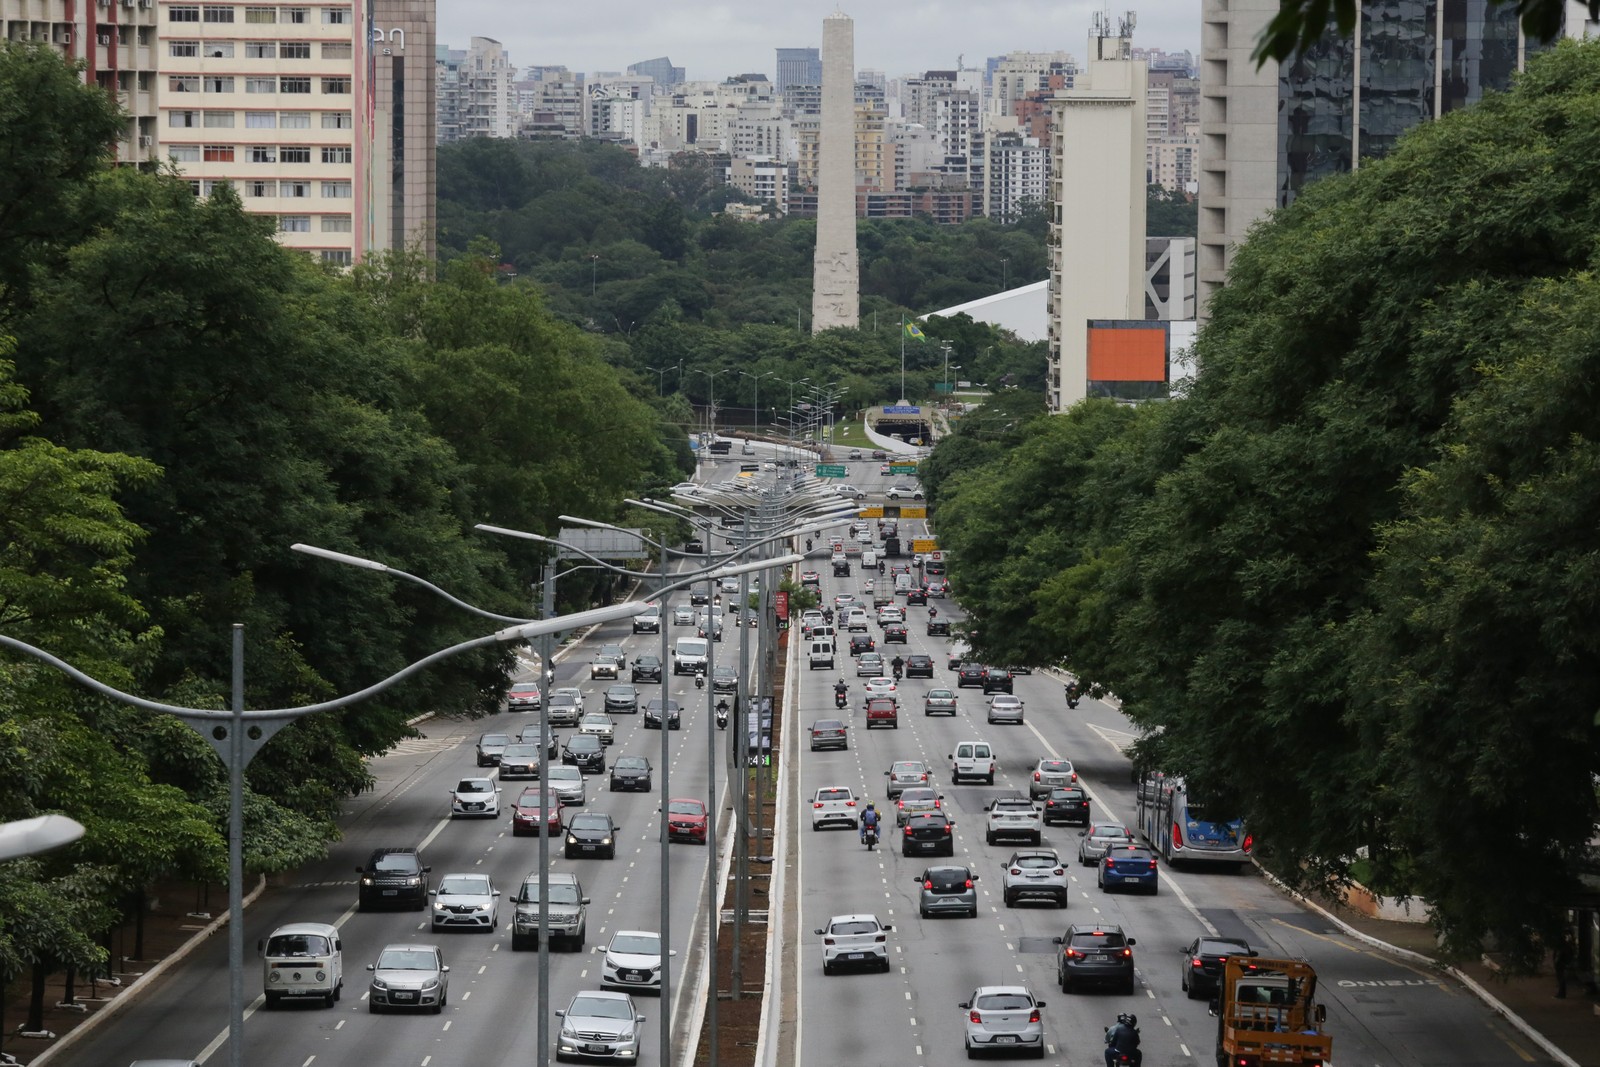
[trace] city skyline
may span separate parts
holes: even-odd
[[[596,20],[591,10],[561,5],[537,5],[534,20],[503,0],[454,0],[438,8],[438,42],[463,49],[474,35],[499,40],[518,67],[561,64],[576,72],[623,71],[631,64],[663,55],[685,69],[690,80],[718,80],[747,71],[775,75],[777,47],[820,47],[822,19],[837,9],[856,20],[856,68],[880,70],[892,77],[934,69],[954,69],[960,56],[967,67],[982,67],[985,59],[1010,52],[1063,50],[1083,59],[1094,13],[1109,12],[1114,24],[1129,9],[1136,11],[1135,47],[1199,53],[1200,7],[1198,0],[1165,0],[1149,8],[1126,5],[1114,9],[1086,0],[1051,5],[1037,0],[991,0],[980,7],[951,0],[884,0],[852,10],[850,5],[827,2],[761,10],[755,18],[749,4],[705,3],[694,6],[691,19],[684,8],[639,0],[615,0],[604,7],[605,18]]]

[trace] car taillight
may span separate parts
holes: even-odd
[[[1077,780],[1077,776],[1074,770],[1070,775],[1070,780],[1075,783]]]
[[[1253,835],[1247,834],[1242,845],[1243,851],[1249,854],[1253,846]]]
[[[1149,863],[1149,869],[1153,871],[1157,869],[1157,862],[1153,857]]]
[[[920,780],[924,781],[928,781],[928,776],[925,772],[920,776]]]
[[[1060,876],[1064,875],[1064,868],[1059,867],[1054,869],[1053,874],[1056,876]]]
[[[1029,1023],[1039,1023],[1041,1020],[1041,1014],[1038,1008],[1034,1008],[1030,1013],[1029,1020],[1028,1018]]]
[[[1172,847],[1175,849],[1181,849],[1183,845],[1182,837],[1180,827],[1175,822],[1172,827]]]
[[[981,1024],[982,1020],[980,1012],[974,1009],[969,1011],[969,1022],[976,1024]]]
[[[815,802],[813,808],[820,809],[824,806],[822,802]]]
[[[969,889],[973,888],[973,881],[969,878],[965,880],[965,888]]]
[[[945,832],[948,834],[953,831],[953,824],[947,823],[944,828]]]
[[[1072,948],[1067,948],[1064,953],[1065,957],[1068,959],[1079,959],[1084,958],[1084,953]]]
[[[874,937],[875,943],[886,943],[886,934],[880,933]]]
[[[824,937],[824,945],[835,945],[835,939],[831,937]]]
[[[846,807],[854,807],[856,802],[852,799],[847,801],[846,802]]]
[[[1122,948],[1121,955],[1125,958],[1131,958],[1131,948]]]
[[[1020,868],[1014,867],[1010,869],[1010,873],[1014,876],[1019,876],[1021,872]]]
[[[933,888],[933,884],[931,880],[924,880],[923,888],[931,890]]]
[[[1033,776],[1033,781],[1037,782],[1041,781],[1041,777],[1040,772],[1036,771]]]
[[[905,827],[904,832],[906,836],[911,836],[913,832],[912,828],[909,824]]]
[[[1202,969],[1204,964],[1203,960],[1196,958],[1191,959],[1191,967],[1195,969]]]

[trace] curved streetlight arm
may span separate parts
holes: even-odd
[[[650,572],[635,571],[618,566],[592,554],[577,546],[569,544],[558,539],[523,531],[483,524],[477,524],[474,528],[480,531],[514,537],[557,546],[578,554],[600,565],[613,572],[636,578],[645,579],[659,576]]]
[[[752,549],[779,540],[815,532],[841,524],[842,520],[823,524],[814,524],[784,531],[742,547],[739,551],[728,555],[724,559],[731,559]],[[612,524],[566,515],[559,515],[560,521],[601,529],[619,529]],[[753,568],[748,564],[742,564],[708,576],[711,577],[733,576]],[[759,569],[767,569],[778,564],[770,560],[761,562]],[[696,574],[689,581],[701,580],[709,575]],[[804,556],[795,556],[789,562],[800,562]],[[668,586],[662,588],[669,589],[674,587]]]
[[[61,814],[48,814],[42,816],[0,824],[0,861],[36,855],[70,844],[83,836],[86,828],[75,820]]]
[[[522,617],[501,615],[475,606],[456,597],[440,587],[417,576],[387,565],[360,557],[301,543],[290,545],[292,551],[353,566],[369,569],[408,580],[433,592],[456,606],[473,614],[498,622],[515,623],[533,621]]]

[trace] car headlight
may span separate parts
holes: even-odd
[[[365,886],[369,886],[373,885],[373,879],[370,877],[363,877],[361,880],[361,885]]]
[[[422,988],[423,991],[427,991],[439,988],[440,983],[438,978],[432,978],[423,983]]]
[[[407,879],[406,884],[409,887],[416,887],[421,885],[421,881],[420,877],[411,877]]]
[[[576,1039],[576,1030],[571,1028],[569,1024],[563,1023],[560,1032],[560,1036],[562,1040],[572,1041]]]
[[[269,974],[268,981],[271,983],[275,983],[280,981],[280,974],[275,970]]]
[[[609,837],[605,837],[607,838],[602,839],[601,844],[608,846],[612,844],[612,839]]]
[[[327,980],[327,972],[320,970],[316,972],[316,979],[319,983]]]
[[[435,911],[441,911],[441,912],[446,910],[446,905],[435,900],[433,907]]]
[[[378,991],[387,991],[388,987],[385,981],[381,979],[374,978],[371,983],[371,988]]]

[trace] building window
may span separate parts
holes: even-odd
[[[311,90],[311,81],[310,77],[288,76],[281,76],[280,81],[280,92],[287,94],[309,94]]]
[[[263,58],[270,59],[276,57],[276,42],[245,42],[245,58]]]
[[[274,197],[278,196],[277,187],[277,182],[273,180],[252,180],[244,183],[244,195],[251,198],[268,197]]]
[[[353,57],[353,46],[348,42],[326,42],[321,44],[320,54],[322,59],[348,59]]]
[[[204,116],[204,126],[210,128],[233,128],[235,124],[235,113],[231,111],[205,111]]]
[[[291,24],[305,24],[310,22],[310,7],[286,7],[282,9],[282,21]]]
[[[212,93],[230,93],[234,91],[234,78],[230,76],[206,76],[204,80],[204,91]]]
[[[325,164],[348,164],[353,162],[353,149],[348,146],[324,146],[321,151],[321,161]]]
[[[298,164],[302,163],[309,164],[311,160],[311,149],[307,146],[282,146],[279,151],[279,162],[285,164]]]
[[[347,181],[322,181],[322,198],[351,198],[353,194],[352,183]]]
[[[169,22],[187,22],[194,23],[200,21],[200,10],[198,6],[182,5],[184,6],[172,6],[168,8]]]
[[[351,112],[322,112],[322,129],[352,129],[354,124]]]
[[[321,253],[321,259],[323,263],[341,266],[351,266],[353,261],[352,251],[348,249],[323,249]]]
[[[321,232],[352,232],[352,215],[322,215],[321,220]]]
[[[245,82],[245,89],[246,93],[274,94],[277,90],[277,79],[272,77],[263,78],[247,78]]]
[[[202,184],[201,195],[209,198],[219,185],[227,185],[231,183],[226,179],[203,179]]]
[[[339,25],[348,24],[351,20],[351,13],[349,9],[327,7],[322,9],[322,22],[326,25]]]
[[[311,44],[307,41],[282,41],[280,45],[279,54],[282,59],[311,59]]]
[[[181,110],[169,112],[169,126],[176,128],[195,128],[200,126],[200,112],[196,111]]]
[[[280,196],[292,198],[310,198],[311,183],[304,181],[283,181],[280,187]]]
[[[169,81],[169,90],[173,92],[188,92],[197,93],[201,91],[199,76],[170,76]]]
[[[277,150],[275,146],[251,146],[250,151],[250,163],[277,163]]]
[[[185,184],[189,186],[191,193],[198,198],[201,191],[201,185],[198,179],[185,180]]]
[[[233,162],[235,157],[235,150],[233,145],[206,145],[203,149],[203,159],[207,162]]]
[[[276,128],[277,122],[277,113],[269,111],[264,112],[258,111],[247,111],[246,116],[246,128]]]
[[[277,11],[276,7],[247,6],[245,10],[245,23],[250,24],[272,24],[277,22]]]
[[[347,76],[322,77],[322,92],[326,94],[347,95],[351,94],[351,78]]]
[[[235,47],[232,41],[208,41],[205,46],[205,57],[210,58],[233,58],[235,54]]]
[[[311,233],[310,215],[280,215],[279,226],[280,232]]]
[[[169,46],[169,56],[176,58],[182,58],[199,57],[199,41],[170,41]]]
[[[170,159],[179,162],[199,162],[201,158],[199,147],[194,145],[176,145],[167,147],[167,154]]]
[[[279,127],[286,129],[310,129],[310,112],[286,112],[279,113]]]
[[[234,23],[234,10],[233,6],[205,5],[203,9],[203,22],[208,23]]]

